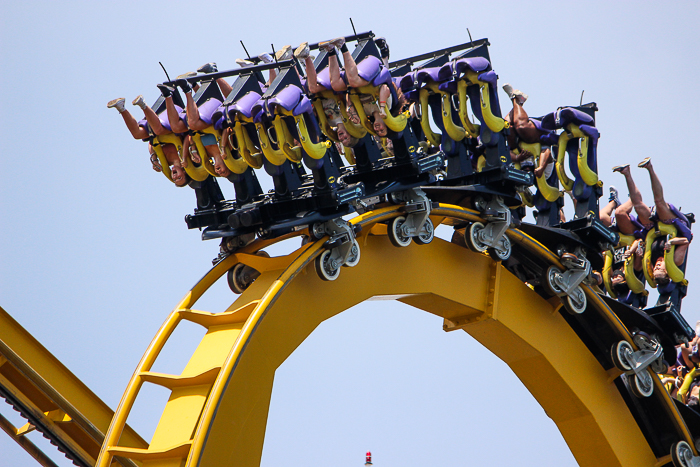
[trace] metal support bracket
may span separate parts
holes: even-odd
[[[406,215],[406,220],[401,227],[402,234],[408,237],[416,237],[422,234],[432,234],[432,224],[428,222],[430,213],[432,208],[432,202],[422,190],[418,188],[413,188],[405,191],[391,193],[391,199],[395,204],[405,203],[402,210]]]
[[[555,290],[560,297],[571,295],[574,291],[591,273],[591,264],[587,259],[579,256],[575,259],[562,259],[561,262],[566,267],[566,271],[560,274],[556,274],[552,279],[556,286]]]
[[[503,238],[512,221],[510,209],[505,205],[502,197],[498,196],[494,196],[489,202],[479,198],[475,203],[476,207],[481,213],[485,220],[488,221],[484,229],[479,232],[478,237],[479,242],[492,248],[499,248]]]
[[[310,228],[311,233],[315,238],[319,239],[327,235],[331,238],[323,245],[332,252],[328,263],[335,269],[339,268],[344,265],[351,267],[358,263],[354,258],[359,259],[359,245],[355,238],[355,231],[353,225],[341,218],[337,218],[326,222],[313,224]]]

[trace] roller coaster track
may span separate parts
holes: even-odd
[[[111,409],[12,318],[4,309],[0,308],[0,395],[29,422],[22,427],[16,427],[0,414],[0,427],[43,466],[55,466],[54,462],[23,435],[36,429],[77,465],[83,467],[95,465],[105,433],[114,414]],[[123,443],[144,448],[148,444],[127,426],[124,430]],[[120,459],[121,466],[135,466],[127,459]]]
[[[357,238],[363,254],[358,266],[343,269],[338,280],[323,283],[314,271],[313,262],[324,250],[324,239],[308,243],[287,256],[264,258],[254,253],[277,241],[295,236],[256,241],[215,265],[183,298],[155,336],[128,385],[106,435],[97,466],[108,467],[114,459],[129,459],[147,466],[257,466],[260,462],[275,370],[321,322],[373,296],[387,296],[442,317],[445,331],[463,329],[508,364],[555,422],[580,466],[671,466],[670,444],[685,439],[695,451],[693,440],[699,433],[685,424],[679,409],[654,373],[654,395],[643,399],[635,398],[610,360],[610,347],[623,338],[635,347],[630,332],[598,295],[587,286],[583,286],[589,303],[584,313],[573,316],[563,309],[559,297],[545,298],[489,257],[437,238],[431,244],[394,248],[387,238],[385,222],[401,214],[398,206],[392,206],[369,212],[350,220],[363,228]],[[148,448],[132,448],[120,441],[129,412],[144,383],[161,385],[172,391]],[[215,314],[192,308],[210,286],[239,261],[256,269],[262,274],[226,311]],[[208,331],[179,376],[150,372],[159,353],[179,323],[184,320],[202,325]],[[515,252],[531,255],[544,265],[562,266],[554,253],[516,228],[507,230]],[[434,225],[482,221],[476,211],[439,203],[430,213]],[[430,262],[433,274],[420,273]],[[465,294],[465,279],[470,284]]]

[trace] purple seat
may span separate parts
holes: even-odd
[[[301,102],[296,106],[293,112],[293,116],[298,116],[304,113],[313,113],[313,106],[311,100],[307,96],[302,94]]]
[[[374,79],[370,81],[370,84],[377,87],[385,84],[386,85],[391,87],[392,79],[390,72],[388,69],[382,66],[380,71]]]
[[[542,127],[542,123],[539,119],[530,118],[529,120],[534,124],[537,130],[544,132],[540,137],[539,140],[540,143],[546,145],[556,145],[558,142],[558,136],[556,132],[545,129]]]
[[[222,102],[219,100],[214,98],[210,98],[205,102],[198,107],[200,119],[209,125],[211,125],[213,120],[213,116],[217,109],[221,106]]]
[[[253,108],[260,100],[261,95],[256,92],[249,92],[234,103],[228,106],[228,112],[230,117],[233,118],[237,112],[240,113],[247,118],[251,118],[253,114]]]
[[[470,70],[472,71],[479,72],[488,68],[490,64],[484,57],[471,57],[469,58],[463,58],[451,61],[440,67],[438,78],[439,81],[443,81],[456,78]]]
[[[374,56],[368,55],[370,56],[365,57],[361,62],[357,63],[357,67],[358,75],[363,79],[371,83],[380,73],[383,68],[381,60]]]
[[[568,107],[565,107],[546,115],[542,119],[542,124],[545,129],[549,130],[553,130],[566,127],[568,124],[573,123],[577,125],[585,124],[590,126],[593,122],[593,118],[589,115],[579,110]]]
[[[280,106],[286,110],[291,111],[300,103],[303,93],[299,87],[290,85],[284,88],[271,97],[267,98],[267,107],[271,113],[275,113],[275,107]]]
[[[401,77],[399,81],[400,83],[400,88],[405,92],[410,91],[414,88],[415,76],[415,71],[412,71]]]
[[[426,83],[430,80],[437,82],[438,81],[439,67],[429,67],[431,68],[426,68],[416,71],[415,79],[417,84],[417,86],[421,86]]]
[[[455,80],[451,80],[439,84],[437,88],[441,91],[446,92],[453,94],[456,94],[458,91],[457,81]]]
[[[492,89],[496,89],[497,85],[497,81],[498,77],[496,73],[492,70],[481,74],[477,77],[480,81],[489,83],[491,85]]]

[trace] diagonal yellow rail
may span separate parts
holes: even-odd
[[[323,250],[324,239],[303,246],[287,257],[265,258],[253,254],[272,242],[257,241],[218,264],[185,296],[155,336],[128,385],[105,438],[97,465],[107,467],[116,458],[127,458],[149,466],[259,466],[275,371],[321,322],[371,297],[391,295],[399,301],[443,317],[445,331],[463,329],[508,364],[555,422],[581,466],[644,466],[665,465],[668,456],[657,459],[610,375],[604,369],[557,310],[561,305],[557,299],[545,300],[489,257],[436,238],[430,245],[395,248],[388,242],[384,222],[400,214],[397,207],[387,207],[352,219],[363,228],[358,238],[363,259],[354,268],[345,268],[334,282],[321,282],[313,268],[313,261]],[[133,447],[122,441],[124,425],[142,384],[160,384],[172,391],[149,447]],[[151,368],[172,332],[183,319],[200,324],[208,330],[180,376],[151,373]],[[199,298],[219,278],[240,261],[261,271],[261,276],[224,312],[212,313],[192,309]],[[590,305],[586,313],[598,312],[616,335],[631,342],[628,330],[594,292],[584,286]],[[542,263],[561,266],[557,257],[538,242],[517,230],[507,231],[513,244],[538,257]],[[691,435],[668,395],[654,375],[657,387],[653,395],[666,409],[679,438],[693,444]],[[457,206],[440,205],[430,213],[434,225],[453,220],[459,222],[480,220],[477,213]],[[435,273],[423,274],[427,263]]]
[[[4,310],[0,307],[0,395],[21,412],[30,422],[23,427],[17,428],[4,418],[0,419],[2,428],[42,465],[55,465],[44,454],[23,436],[30,430],[37,429],[50,439],[78,465],[94,466],[106,433],[114,414],[112,410],[35,339]],[[127,426],[124,432],[124,443],[136,447],[144,447],[148,444]],[[134,463],[122,459],[123,464],[128,466]]]

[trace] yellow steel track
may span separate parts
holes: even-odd
[[[114,415],[113,411],[10,316],[4,309],[0,308],[0,395],[31,421],[23,427],[15,427],[4,417],[0,416],[0,427],[42,465],[51,466],[56,465],[23,435],[32,430],[38,429],[64,451],[79,465],[94,465],[104,440],[104,435]],[[124,430],[123,443],[143,448],[149,445],[127,426]],[[127,460],[122,460],[124,466],[134,465]]]
[[[352,223],[363,226],[358,238],[362,253],[358,266],[343,269],[337,281],[323,282],[314,271],[313,261],[323,250],[324,239],[305,245],[286,257],[264,258],[253,253],[276,241],[258,240],[215,266],[184,297],[155,336],[128,385],[106,435],[97,466],[108,467],[115,458],[130,459],[145,466],[259,466],[275,371],[321,322],[373,296],[394,296],[397,300],[443,317],[445,331],[464,330],[506,362],[556,423],[580,466],[661,466],[670,461],[669,456],[656,458],[614,382],[619,373],[606,372],[559,312],[559,298],[545,300],[491,258],[437,238],[428,245],[397,248],[390,245],[383,222],[401,214],[398,207],[388,207],[353,218]],[[136,447],[123,440],[126,419],[144,382],[170,388],[171,395],[148,447]],[[227,310],[219,313],[200,312],[192,307],[212,284],[240,261],[263,273]],[[151,369],[163,346],[183,319],[206,327],[206,334],[180,375],[154,374]],[[526,249],[544,262],[562,267],[555,255],[535,240],[515,229],[507,231],[514,247]],[[584,286],[590,307],[602,315],[619,338],[632,342],[629,331],[593,291]],[[654,397],[661,398],[679,438],[694,444],[691,435],[656,375]],[[430,213],[435,225],[454,219],[460,222],[480,220],[477,213],[457,206],[441,204]],[[420,273],[430,263],[432,274]]]

